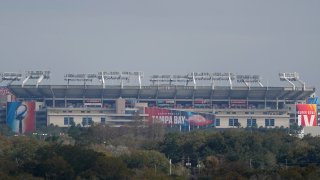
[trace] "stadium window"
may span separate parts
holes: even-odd
[[[87,125],[87,119],[88,118],[84,117],[82,119],[82,125],[85,126]]]
[[[257,123],[256,125],[256,119],[247,119],[247,127],[256,127]]]
[[[256,126],[255,127],[257,126],[256,119],[252,119],[252,126]]]
[[[273,119],[265,119],[265,124],[266,128],[268,126],[274,126],[275,122],[275,120]]]
[[[236,112],[232,112],[232,114],[236,114]]]
[[[81,113],[85,113],[85,111],[81,111]]]
[[[275,126],[275,120],[274,119],[270,119],[270,126]]]
[[[74,123],[74,118],[72,117],[64,117],[64,125],[72,125],[70,124]]]
[[[229,126],[237,126],[238,124],[238,119],[229,119]]]
[[[104,124],[106,123],[106,118],[105,117],[101,117],[101,123]]]
[[[91,124],[92,122],[92,117],[83,117],[82,120],[82,124],[83,126],[87,126]]]
[[[69,117],[69,124],[70,126],[73,122],[74,124],[74,118],[73,117]]]
[[[216,119],[215,122],[215,126],[220,126],[220,119]]]
[[[64,125],[69,125],[69,118],[68,117],[64,117]]]

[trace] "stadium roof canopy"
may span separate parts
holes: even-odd
[[[38,87],[29,85],[22,86],[20,85],[9,85],[8,87],[15,96],[20,99],[62,99],[81,99],[85,98],[90,99],[116,99],[120,97],[130,99],[183,99],[187,100],[198,99],[224,100],[229,99],[238,99],[261,100],[304,100],[309,97],[315,92],[315,88],[303,88],[281,87],[247,87],[235,86],[231,88],[228,86],[217,86],[213,88],[210,86],[199,86],[195,88],[192,86],[142,86],[141,88],[138,86],[123,86],[123,87],[116,85],[103,87],[98,85],[39,85]]]

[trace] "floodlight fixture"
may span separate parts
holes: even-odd
[[[124,81],[129,82],[132,77],[137,77],[139,82],[139,86],[141,89],[142,84],[143,72],[137,71],[132,72],[130,71],[122,71],[124,72],[117,71],[109,72],[103,71],[105,72],[99,72],[97,76],[98,79],[102,82],[103,88],[105,88],[106,80],[116,80],[120,81],[120,84],[123,89],[123,83]]]
[[[43,79],[49,79],[50,77],[50,71],[26,71],[25,77],[29,77],[29,79],[38,79],[43,76]]]
[[[185,83],[187,86],[190,79],[188,76],[189,75],[170,75],[166,74],[168,75],[152,75],[150,78],[150,80],[154,86],[156,82],[158,86],[159,84],[159,82],[165,82],[169,83],[170,87],[173,83]]]
[[[50,71],[26,71],[25,76],[25,78],[22,83],[22,87],[24,87],[24,86],[29,79],[37,79],[36,85],[37,89],[39,84],[43,79],[49,79],[50,77]]]
[[[294,90],[295,88],[295,84],[292,82],[297,81],[302,84],[304,90],[305,88],[305,82],[301,81],[299,77],[299,74],[296,72],[292,72],[294,73],[279,73],[280,82],[281,81],[286,81],[290,83],[293,87]]]
[[[87,74],[87,78],[92,79],[93,79],[97,78],[97,74]]]
[[[235,81],[235,77],[234,73],[229,73],[231,72],[226,73],[218,72],[214,72],[216,73],[211,73],[212,83],[212,88],[214,88],[214,81],[229,81],[230,86],[231,90],[233,85],[232,82],[234,79]]]
[[[154,85],[156,81],[159,86],[159,82],[167,82],[171,85],[172,82],[171,75],[152,75],[150,79],[150,80],[153,84]]]
[[[8,81],[10,82],[6,85],[9,85],[15,81],[20,81],[22,77],[22,74],[21,73],[11,72],[3,72],[5,73],[1,73],[0,76],[1,76],[0,83],[4,81]]]
[[[261,79],[259,75],[236,75],[237,82],[239,83],[243,83],[248,87],[250,87],[250,83],[258,83],[262,88],[263,86],[262,82],[261,84]]]
[[[188,79],[192,80],[192,81],[194,85],[195,90],[197,86],[197,81],[207,81],[212,80],[212,77],[210,73],[206,72],[193,72],[188,74]]]
[[[136,77],[138,78],[139,87],[141,90],[142,83],[142,79],[144,75],[144,73],[140,71],[132,71],[134,72],[128,71],[123,71],[125,72],[121,72],[121,77],[125,77],[128,79],[125,79],[129,82],[131,78]],[[123,82],[121,82],[122,84],[121,86],[123,87]]]
[[[283,81],[289,81],[287,80],[292,81],[297,81],[299,78],[299,74],[296,72],[292,72],[294,73],[279,73],[280,80]]]
[[[86,82],[90,81],[91,83],[96,76],[95,74],[87,74],[81,73],[83,74],[76,74],[68,73],[70,74],[65,74],[64,76],[64,80],[67,81],[68,86],[71,81],[75,81],[84,82],[84,85],[86,85]]]

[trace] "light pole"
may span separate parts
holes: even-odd
[[[172,171],[172,166],[171,168],[172,164],[171,159],[169,159],[169,174],[171,177]]]
[[[189,169],[191,166],[190,158],[188,156],[188,159],[186,165]]]
[[[200,171],[201,165],[199,159],[197,165],[197,167],[200,175]]]

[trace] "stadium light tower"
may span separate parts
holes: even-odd
[[[262,88],[263,86],[262,82],[261,84],[261,79],[259,75],[237,75],[236,78],[238,83],[244,83],[249,89],[250,87],[250,83],[258,83]]]
[[[139,84],[139,88],[141,89],[142,84],[143,72],[138,71],[136,72],[131,72],[127,71],[121,72],[114,71],[116,72],[99,72],[97,78],[102,82],[103,88],[105,88],[106,82],[106,80],[116,80],[120,81],[121,88],[123,88],[124,81],[130,82],[130,79],[134,77],[137,77]]]
[[[104,72],[98,72],[98,79],[102,82],[103,88],[105,88],[106,82],[106,80],[114,80],[119,78],[120,76],[120,72],[106,72],[102,71]]]
[[[139,71],[134,72],[130,72],[124,71],[126,72],[122,72],[121,75],[123,77],[127,77],[129,80],[134,77],[137,77],[139,85],[140,90],[142,85],[143,72]],[[123,85],[122,86],[123,88]]]
[[[160,82],[165,82],[169,83],[170,87],[172,84],[172,80],[173,82],[171,75],[152,75],[150,79],[150,80],[153,84],[153,86],[156,82],[158,86],[159,84],[160,86]]]
[[[190,77],[189,79],[188,75],[152,75],[150,78],[150,80],[154,86],[156,82],[158,86],[159,84],[160,86],[160,82],[164,82],[169,83],[170,87],[173,83],[184,83],[187,87],[189,80],[190,82]]]
[[[22,77],[22,74],[21,73],[9,72],[3,72],[5,73],[1,73],[0,76],[1,76],[0,83],[4,81],[8,81],[10,82],[6,85],[9,85],[15,81],[20,81]]]
[[[70,82],[73,81],[77,81],[84,82],[84,85],[86,85],[86,82],[90,81],[90,82],[94,81],[92,80],[98,76],[95,74],[74,74],[68,73],[70,74],[65,74],[64,79],[66,82],[67,80],[67,84],[68,86]]]
[[[192,79],[194,85],[194,89],[198,88],[197,87],[197,81],[210,81],[212,78],[210,74],[211,73],[205,72],[199,72],[201,73],[195,72],[190,73],[188,75],[188,79]]]
[[[50,77],[50,71],[26,71],[25,78],[22,83],[22,87],[24,87],[24,86],[29,79],[37,79],[36,86],[38,89],[38,86],[43,79],[49,79]]]
[[[214,81],[229,81],[230,87],[231,90],[233,85],[232,82],[235,78],[235,75],[234,74],[229,72],[230,73],[223,73],[217,72],[219,73],[213,73],[211,74],[212,82],[212,89],[214,89]]]
[[[301,81],[299,77],[299,74],[296,72],[292,72],[294,73],[279,73],[279,77],[281,81],[286,81],[290,83],[293,87],[294,91],[295,89],[295,84],[292,82],[297,81],[302,84],[303,88],[304,91],[305,87],[305,82]]]

